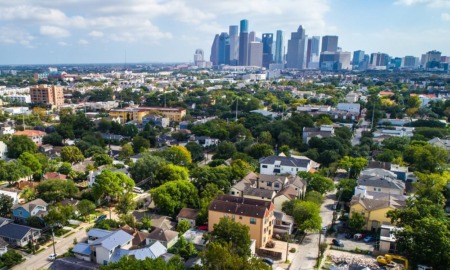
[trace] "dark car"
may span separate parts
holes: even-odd
[[[107,215],[103,214],[103,215],[98,216],[95,221],[96,222],[102,221],[103,220],[107,218]]]
[[[332,244],[337,246],[342,247],[344,246],[344,244],[341,240],[337,239],[333,239],[332,242]]]
[[[274,262],[272,259],[268,258],[262,258],[262,261],[267,264],[271,266],[275,263]]]
[[[349,233],[346,233],[345,236],[346,239],[352,239],[353,238],[353,234]]]

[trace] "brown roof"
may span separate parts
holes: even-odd
[[[155,228],[153,231],[148,234],[147,238],[154,240],[165,242],[168,242],[172,240],[177,237],[179,233],[175,231],[169,230],[164,230],[159,228]]]
[[[53,179],[66,180],[67,178],[67,176],[66,175],[55,172],[48,172],[42,177],[47,180],[49,179]]]
[[[269,201],[258,200],[238,197],[226,195],[219,195],[215,200],[211,202],[209,207],[209,211],[214,211],[219,212],[253,217],[262,218],[267,214],[274,209],[274,205]]]
[[[146,237],[147,239],[150,234],[149,233],[137,231],[133,236],[134,236],[133,240],[132,241],[132,245],[137,247],[145,245]]]
[[[177,216],[177,218],[182,218],[186,219],[195,220],[197,217],[200,211],[201,210],[196,209],[186,208],[182,208]]]
[[[33,188],[37,186],[38,184],[39,183],[28,181],[20,181],[15,183],[15,187],[20,190],[22,190],[27,187],[29,187]]]
[[[48,204],[44,201],[41,199],[36,199],[34,200],[22,205],[16,205],[12,208],[14,209],[18,209],[17,208],[21,207],[27,211],[30,212],[37,206],[45,206],[45,208]]]
[[[19,131],[14,133],[13,135],[18,136],[24,135],[25,136],[32,137],[39,136],[43,136],[47,134],[48,133],[38,130],[22,130],[24,131]]]
[[[383,194],[369,193],[372,195],[367,196],[363,194],[354,195],[349,205],[353,205],[358,203],[363,206],[366,210],[371,211],[375,210],[389,207],[393,209],[400,209],[404,208],[406,204],[405,197],[401,195]]]
[[[281,190],[277,195],[277,197],[283,195],[292,200],[297,198],[298,192],[293,187],[289,186]]]

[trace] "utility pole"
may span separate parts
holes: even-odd
[[[51,229],[53,244],[53,250],[56,258],[55,242],[54,237],[53,226],[52,224]]]
[[[238,113],[238,98],[236,98],[236,108],[235,117],[235,121],[237,121]]]
[[[373,129],[374,124],[374,120],[375,106],[375,101],[373,104],[372,118],[371,123],[371,132]]]
[[[321,231],[319,231],[319,235],[318,250],[318,258],[320,258],[320,251],[321,237]]]

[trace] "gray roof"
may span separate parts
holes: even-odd
[[[14,206],[13,209],[15,209],[20,208],[20,207],[29,212],[33,211],[33,209],[37,206],[42,206],[46,207],[48,205],[46,202],[41,199],[36,199],[34,200],[29,202],[25,204],[20,205],[20,204]]]
[[[361,175],[358,179],[358,185],[365,186],[381,188],[387,188],[392,189],[405,190],[405,183],[394,178],[376,176],[366,175]]]
[[[168,242],[172,240],[177,237],[178,237],[178,232],[170,230],[166,230],[159,228],[155,228],[152,232],[151,231],[147,237],[148,239],[160,241],[164,242]]]
[[[95,228],[93,228],[87,232],[87,235],[91,237],[101,238],[109,235],[113,233],[111,231]]]
[[[107,236],[98,239],[93,242],[92,245],[100,245],[106,249],[111,250],[120,245],[123,245],[132,240],[133,238],[134,237],[122,230],[119,230],[114,232]]]
[[[253,196],[259,197],[270,198],[274,197],[275,190],[262,189],[258,188],[246,187],[243,192],[244,195]]]
[[[123,256],[132,256],[139,260],[144,260],[147,258],[155,259],[167,252],[167,249],[158,241],[157,241],[150,246],[145,248],[132,250],[121,249],[117,249],[112,256],[110,262],[116,262],[120,260]]]
[[[305,168],[309,165],[310,161],[311,160],[303,159],[297,159],[292,157],[274,156],[269,156],[260,161],[261,164],[267,164],[271,165],[275,164],[275,162],[279,161],[281,166],[300,167]]]
[[[34,230],[38,231],[40,229],[35,229],[27,226],[15,224],[14,223],[10,223],[0,227],[0,237],[5,237],[13,239],[20,240],[25,236],[26,236],[29,231]]]
[[[72,251],[75,253],[77,253],[85,255],[90,255],[91,253],[91,251],[90,244],[84,243],[79,243],[74,246]]]
[[[10,223],[13,221],[11,219],[7,219],[7,218],[0,217],[0,225],[1,227],[4,223],[7,224],[5,223]]]

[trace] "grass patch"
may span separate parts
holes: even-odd
[[[66,234],[68,235],[63,236],[63,238],[66,238],[71,235],[75,233],[76,232],[71,231],[73,232]]]
[[[55,235],[56,236],[60,237],[69,232],[71,231],[69,230],[62,229],[58,229],[54,231]]]

